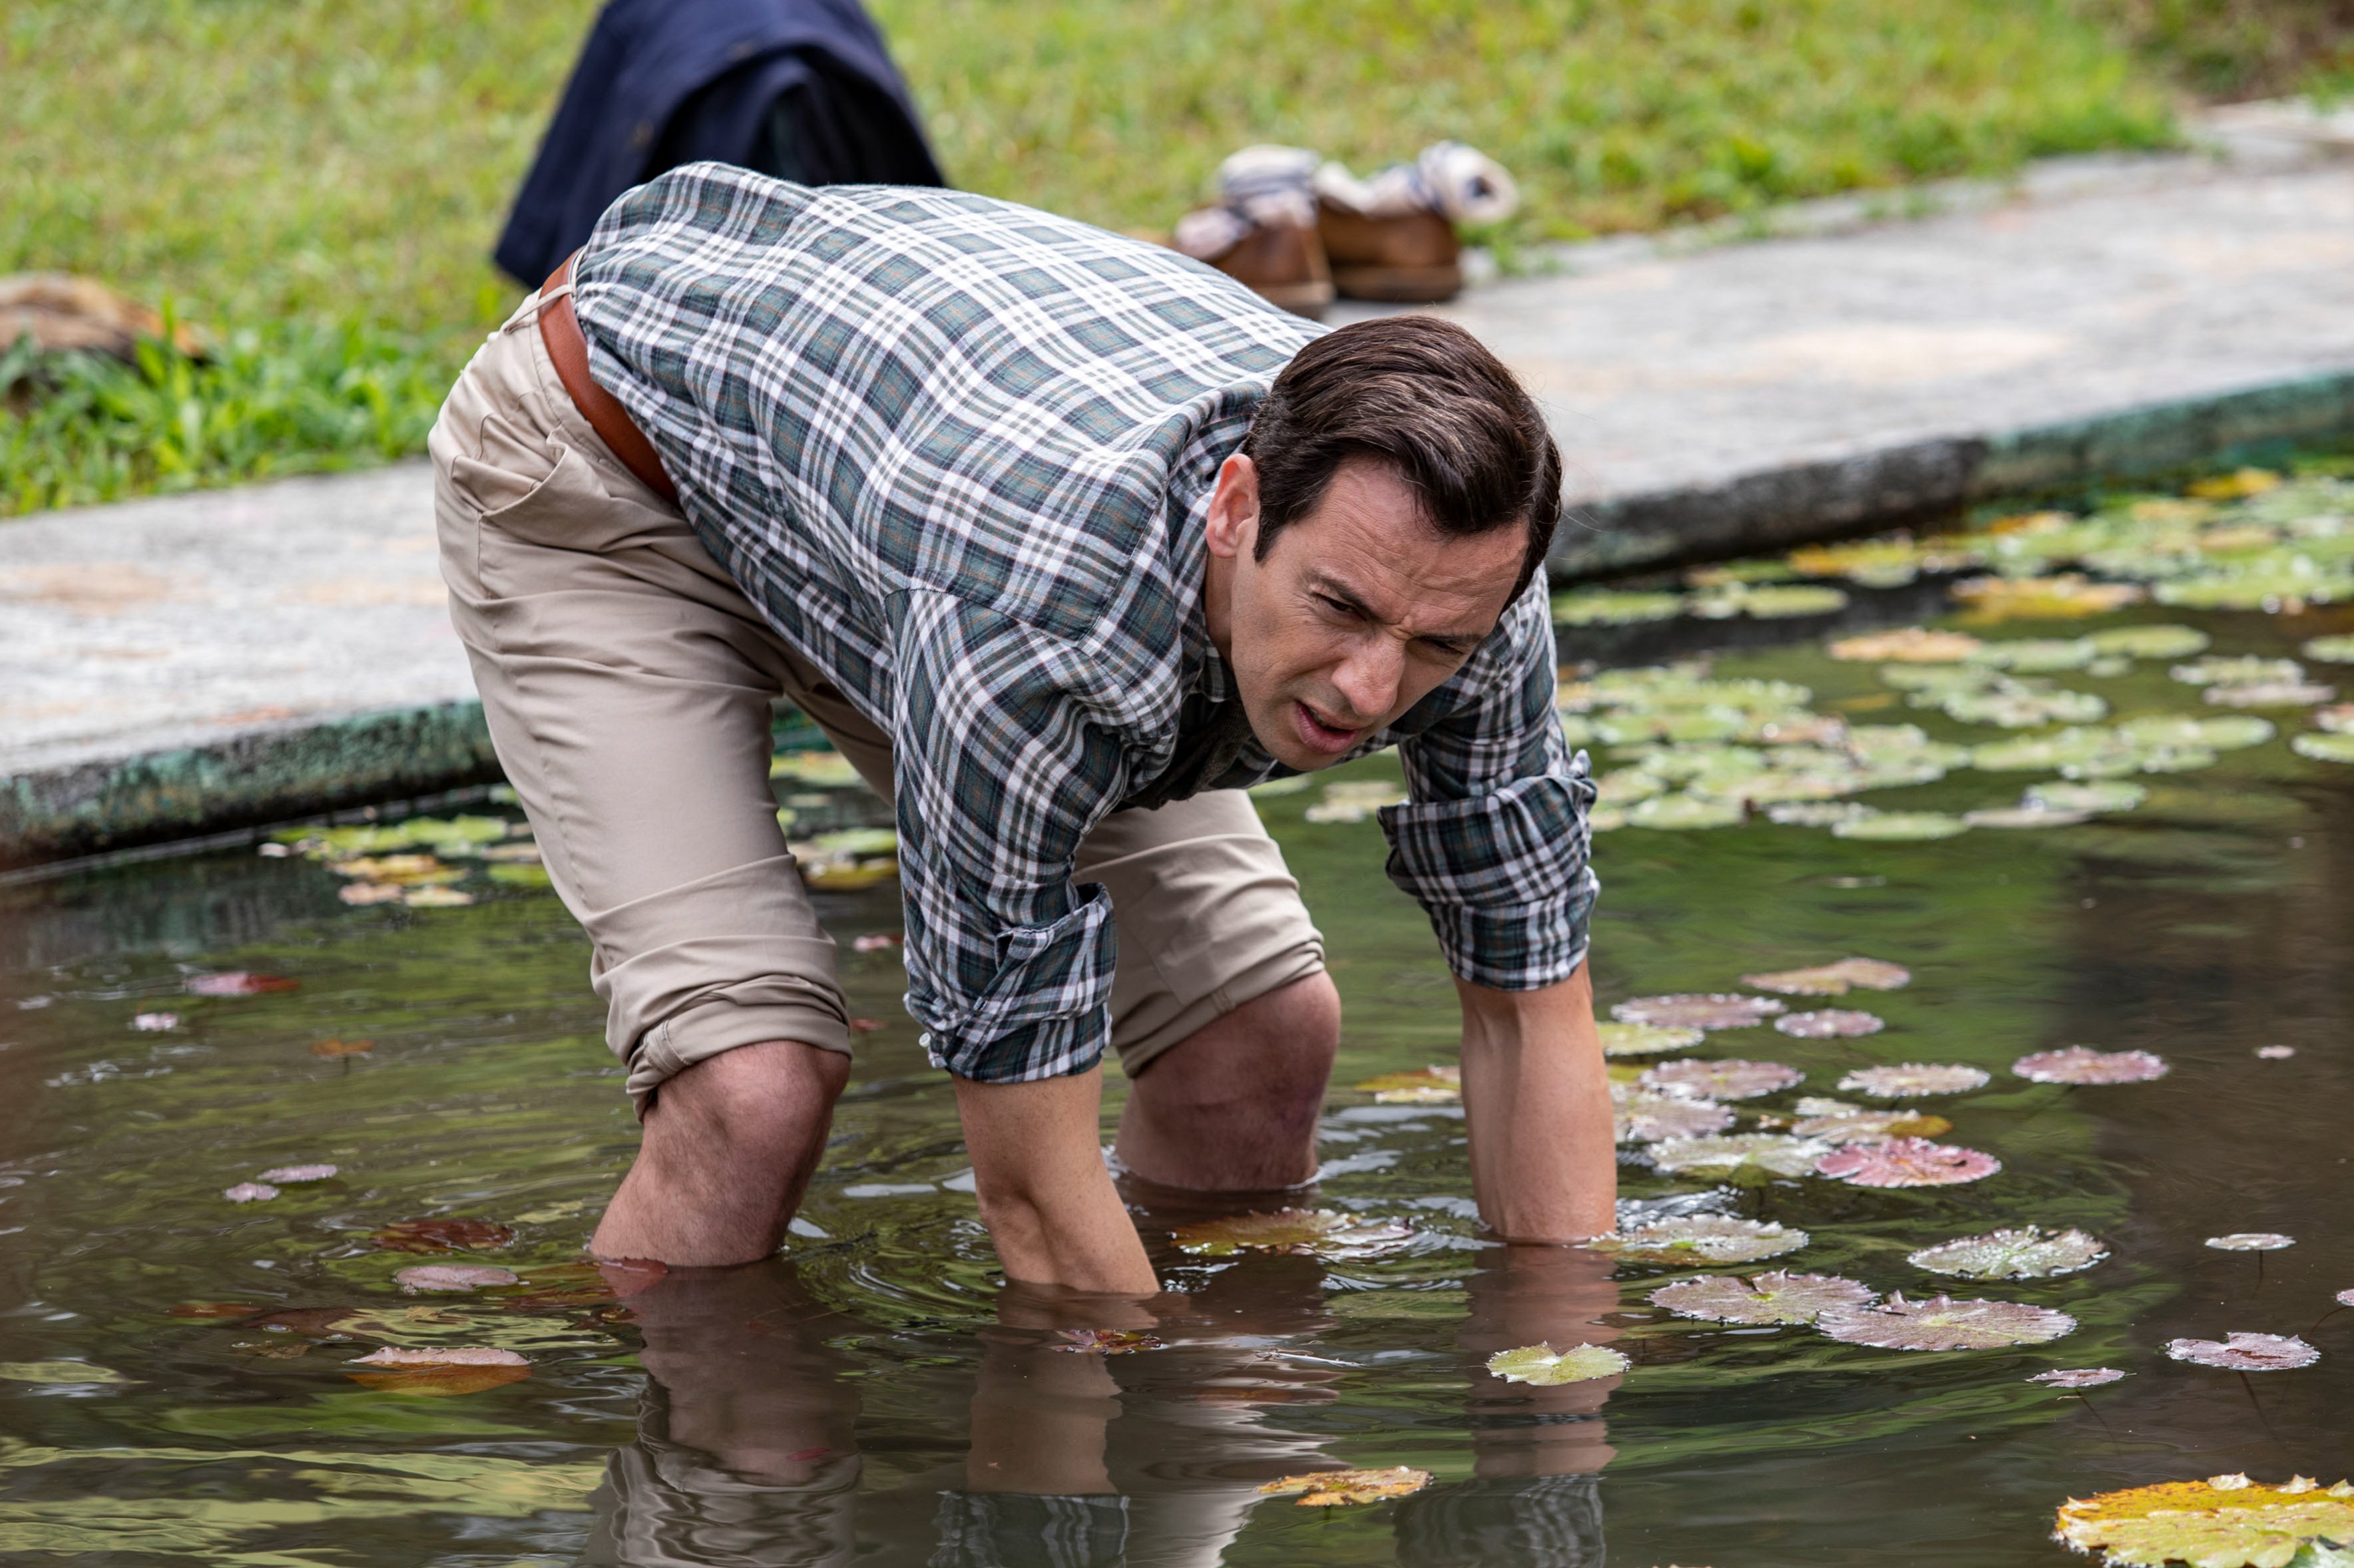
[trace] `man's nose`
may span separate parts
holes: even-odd
[[[1392,709],[1402,675],[1404,657],[1394,642],[1387,637],[1371,637],[1357,641],[1333,673],[1333,683],[1351,708],[1350,716],[1362,725],[1373,723]]]

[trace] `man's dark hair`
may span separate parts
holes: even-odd
[[[1405,315],[1354,323],[1319,337],[1304,346],[1277,377],[1240,449],[1257,468],[1260,511],[1255,557],[1263,560],[1283,528],[1316,509],[1339,467],[1356,459],[1380,463],[1405,482],[1419,497],[1422,518],[1444,537],[1471,536],[1510,526],[1523,528],[1527,543],[1514,599],[1545,558],[1560,508],[1562,461],[1538,407],[1501,362],[1464,329],[1434,317]]]

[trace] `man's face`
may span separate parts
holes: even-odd
[[[1349,462],[1337,471],[1316,508],[1278,532],[1264,561],[1254,559],[1258,530],[1257,483],[1251,460],[1237,455],[1225,464],[1209,510],[1206,603],[1209,633],[1230,665],[1257,738],[1280,763],[1301,771],[1329,767],[1450,677],[1490,633],[1511,598],[1526,547],[1523,529],[1508,525],[1471,537],[1444,537],[1420,518],[1411,490],[1383,464]]]

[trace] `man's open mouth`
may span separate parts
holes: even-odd
[[[1294,702],[1293,708],[1295,727],[1304,744],[1311,750],[1327,755],[1337,755],[1347,750],[1356,743],[1363,732],[1354,728],[1346,728],[1331,724],[1305,702]]]

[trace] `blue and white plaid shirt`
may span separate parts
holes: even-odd
[[[927,188],[798,186],[708,163],[675,171],[628,194],[604,215],[576,266],[576,302],[596,380],[617,396],[654,444],[698,535],[780,633],[893,740],[910,1007],[935,1062],[974,1080],[1024,1081],[1087,1070],[1108,1042],[1115,938],[1108,894],[1073,882],[1076,847],[1098,820],[1126,802],[1255,782],[1280,769],[1236,722],[1228,675],[1204,627],[1204,515],[1221,462],[1237,449],[1274,376],[1319,329],[1267,306],[1239,284],[1174,252],[1005,202]],[[1594,789],[1554,718],[1554,652],[1542,574],[1458,674],[1363,749],[1398,745],[1413,803],[1383,810],[1391,878],[1425,906],[1456,974],[1498,989],[1530,990],[1567,978],[1583,959],[1593,890],[1585,817]],[[1200,777],[1204,736],[1227,737],[1213,776]]]

